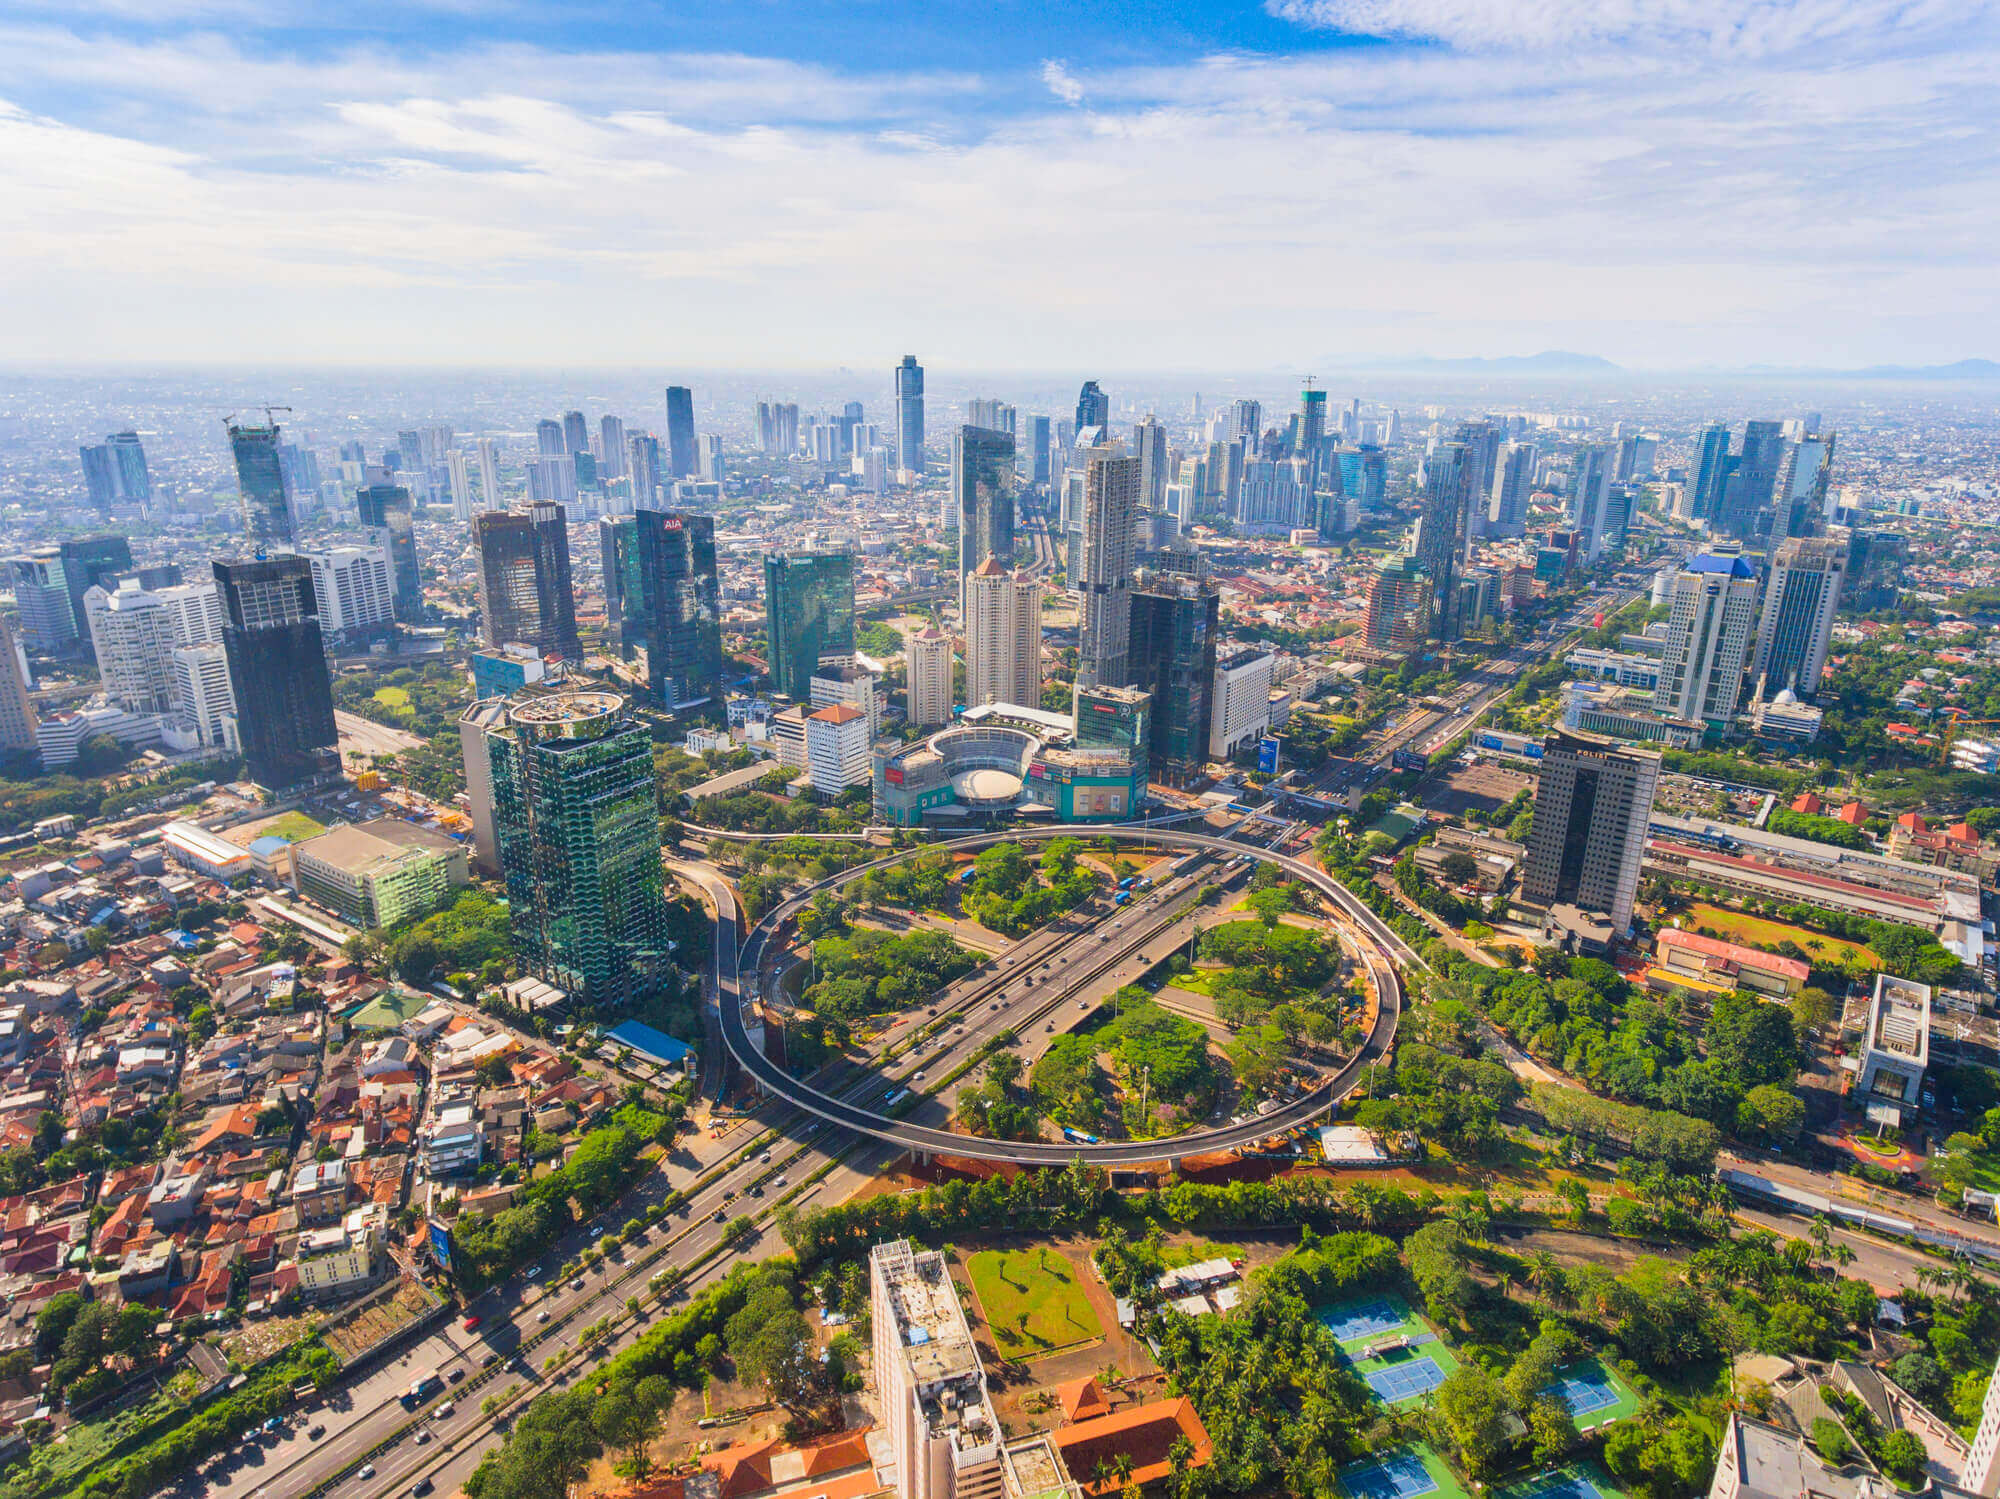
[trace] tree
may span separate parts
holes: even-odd
[[[1440,875],[1454,885],[1468,885],[1478,876],[1478,865],[1470,854],[1462,850],[1453,850],[1439,859],[1438,870]]]
[[[1849,1443],[1843,1430],[1836,1421],[1827,1417],[1818,1417],[1812,1422],[1811,1435],[1813,1446],[1823,1460],[1833,1464],[1840,1464],[1846,1459],[1849,1449]]]
[[[757,1289],[726,1325],[725,1336],[731,1355],[743,1375],[764,1385],[772,1399],[796,1414],[812,1408],[819,1393],[821,1371],[809,1323],[793,1304],[789,1286],[773,1282]]]
[[[1896,1382],[1927,1405],[1941,1406],[1949,1396],[1949,1381],[1944,1371],[1934,1358],[1912,1351],[1899,1357],[1892,1367],[1891,1374]]]
[[[1914,1488],[1923,1472],[1928,1453],[1921,1438],[1907,1430],[1898,1430],[1883,1436],[1879,1450],[1880,1462],[1885,1471],[1903,1487]]]
[[[1535,1460],[1545,1466],[1561,1463],[1579,1442],[1579,1434],[1568,1406],[1560,1399],[1544,1396],[1535,1399],[1529,1407],[1528,1422]]]
[[[1245,900],[1244,905],[1255,913],[1266,930],[1275,929],[1280,923],[1281,918],[1291,907],[1290,896],[1286,888],[1275,886],[1254,890]]]
[[[1796,993],[1791,999],[1791,1013],[1795,1026],[1802,1032],[1811,1032],[1835,1020],[1840,1014],[1839,1004],[1827,990],[1808,985]]]
[[[1793,1091],[1775,1084],[1761,1084],[1750,1089],[1737,1109],[1737,1132],[1747,1138],[1778,1144],[1788,1143],[1797,1137],[1805,1124],[1805,1106]]]
[[[1462,1364],[1436,1390],[1433,1409],[1447,1439],[1456,1448],[1468,1473],[1480,1479],[1491,1475],[1508,1444],[1507,1407],[1498,1383],[1480,1365]]]

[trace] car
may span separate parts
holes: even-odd
[[[326,1429],[323,1424],[315,1424],[308,1429],[309,1440],[317,1441],[325,1435]]]
[[[593,1240],[599,1239],[606,1233],[605,1225],[599,1224],[592,1227],[589,1237]]]
[[[994,1011],[1000,1010],[1002,1006],[1000,1001],[996,1000],[991,1003],[989,1008]]]
[[[280,1417],[274,1416],[267,1419],[262,1425],[262,1430],[267,1433],[277,1432],[281,1428],[283,1423]]]
[[[1052,1033],[1055,1031],[1056,1027],[1055,1022],[1049,1021],[1045,1027],[1045,1031]]]
[[[433,1434],[428,1427],[418,1429],[414,1440],[416,1445],[425,1445],[433,1440]]]
[[[540,1278],[545,1272],[544,1267],[538,1264],[529,1267],[524,1273],[526,1279],[533,1280]]]
[[[449,1383],[458,1383],[466,1377],[466,1370],[461,1367],[453,1367],[446,1376]]]
[[[483,1356],[481,1360],[481,1368],[491,1367],[499,1358],[497,1351],[489,1350]]]
[[[1077,1007],[1079,1011],[1087,1011],[1090,1003],[1086,1000],[1078,1000]]]
[[[726,1221],[727,1214],[725,1209],[718,1208],[713,1215],[713,1221],[720,1223]]]
[[[762,1184],[758,1183],[751,1186],[749,1190],[749,1195],[761,1198],[764,1194],[764,1188]]]
[[[540,1323],[547,1323],[550,1319],[550,1313],[545,1306],[538,1312],[536,1320]]]
[[[469,1332],[478,1328],[484,1319],[478,1314],[467,1315],[463,1320],[462,1325],[464,1330]]]
[[[414,1485],[411,1492],[415,1499],[420,1499],[433,1491],[433,1481],[428,1477],[423,1477]]]
[[[356,1471],[356,1478],[366,1481],[375,1477],[376,1470],[372,1464],[364,1464]]]
[[[455,1407],[452,1401],[445,1401],[431,1412],[433,1420],[448,1419],[455,1415]]]
[[[920,1070],[912,1074],[912,1080],[918,1082],[922,1082],[925,1076],[924,1072]]]
[[[585,1289],[585,1280],[579,1275],[571,1280],[571,1288],[576,1291],[581,1291]]]
[[[772,1184],[774,1188],[784,1188],[787,1184],[787,1177],[782,1174],[773,1179]]]

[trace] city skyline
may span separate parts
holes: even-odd
[[[332,364],[637,363],[666,344],[689,364],[887,366],[911,342],[929,363],[1021,368],[1092,361],[1110,343],[1131,367],[1253,367],[1281,343],[1302,368],[1392,355],[1515,356],[1568,348],[1634,367],[1937,364],[2000,351],[2000,301],[1983,269],[1993,167],[1953,143],[1977,128],[2000,34],[1992,6],[1793,3],[1515,10],[1440,0],[1275,0],[1056,17],[1024,12],[972,33],[956,5],[891,16],[806,4],[775,28],[727,11],[624,30],[615,49],[586,17],[533,6],[494,14],[376,9],[338,29],[279,10],[84,11],[8,24],[12,78],[0,95],[0,148],[21,205],[4,238],[23,314],[0,339],[7,362],[173,359],[202,364],[311,355]],[[964,203],[1015,199],[1032,184],[1039,211],[1000,247]],[[1174,318],[1226,278],[1233,289],[1230,319]],[[1085,259],[1118,268],[1081,302],[1070,284]],[[801,197],[786,182],[838,184]],[[1302,149],[1334,170],[1302,172]]]

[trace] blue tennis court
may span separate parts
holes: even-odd
[[[1510,1492],[1509,1499],[1606,1499],[1605,1495],[1587,1478],[1578,1473],[1560,1472],[1553,1475],[1544,1483]]]
[[[1620,1394],[1600,1372],[1586,1369],[1581,1373],[1559,1376],[1548,1388],[1565,1402],[1573,1416],[1585,1415],[1618,1404]],[[1579,1491],[1575,1499],[1588,1499],[1597,1492],[1587,1481],[1578,1480],[1586,1492]],[[1561,1499],[1567,1492],[1558,1486],[1547,1491]]]
[[[1387,1331],[1405,1324],[1406,1315],[1385,1299],[1351,1305],[1323,1314],[1322,1321],[1338,1342],[1344,1343]]]
[[[1415,1499],[1419,1496],[1436,1492],[1440,1486],[1417,1456],[1404,1452],[1377,1464],[1340,1475],[1340,1485],[1352,1499]]]
[[[1393,1403],[1425,1394],[1441,1385],[1446,1377],[1436,1360],[1428,1355],[1368,1373],[1363,1377],[1374,1392],[1386,1402]]]

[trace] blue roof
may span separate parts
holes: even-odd
[[[264,835],[252,841],[249,851],[259,854],[269,854],[290,847],[291,841],[276,835]]]
[[[1703,554],[1690,559],[1685,570],[1700,574],[1723,574],[1732,577],[1756,577],[1756,569],[1742,556],[1729,557]]]
[[[677,1064],[692,1055],[690,1047],[648,1025],[635,1021],[627,1021],[607,1032],[609,1039],[656,1062],[667,1064]]]

